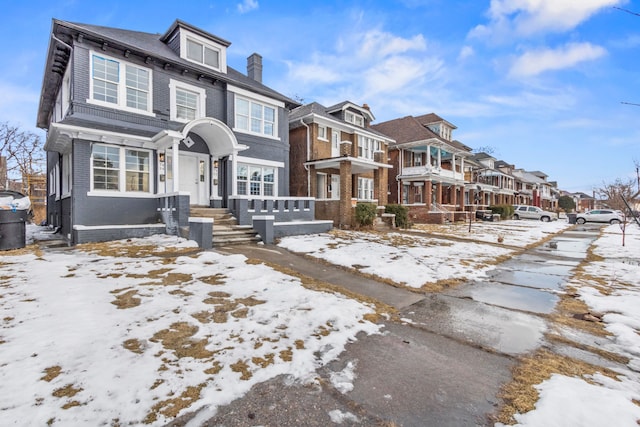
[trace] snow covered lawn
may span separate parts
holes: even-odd
[[[625,245],[622,247],[622,232],[619,224],[605,227],[601,236],[593,245],[593,259],[583,264],[581,272],[567,284],[576,289],[580,299],[586,303],[591,312],[602,314],[605,328],[611,335],[598,346],[607,352],[625,357],[629,360],[625,368],[614,369],[615,379],[597,372],[579,377],[556,374],[536,386],[540,396],[535,410],[515,416],[518,427],[551,426],[637,426],[640,418],[640,229],[636,224],[628,224],[626,228]],[[580,343],[580,334],[570,334]],[[594,344],[587,341],[583,344]]]
[[[0,407],[3,425],[62,425],[66,426],[147,424],[162,425],[181,413],[225,404],[243,395],[256,383],[285,373],[307,382],[318,367],[338,356],[359,331],[375,334],[380,327],[363,319],[374,310],[366,305],[339,295],[306,289],[297,278],[285,275],[264,265],[249,265],[244,256],[226,256],[213,252],[193,252],[195,243],[168,236],[158,236],[64,251],[30,250],[4,253],[0,258]]]
[[[387,280],[399,285],[403,285],[413,288],[428,288],[431,284],[461,280],[470,280],[482,277],[495,265],[496,260],[503,259],[515,253],[514,247],[521,248],[551,236],[569,226],[566,222],[560,221],[545,223],[537,221],[504,221],[496,223],[480,222],[472,223],[472,231],[468,232],[468,224],[434,225],[416,225],[416,231],[430,233],[426,235],[399,233],[374,233],[334,230],[328,233],[306,236],[292,236],[281,239],[279,246],[294,252],[301,253]],[[501,235],[505,246],[497,244]]]

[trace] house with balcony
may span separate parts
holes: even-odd
[[[547,181],[548,175],[540,171],[526,171],[523,169],[514,169],[513,174],[519,182],[521,189],[519,192],[525,195],[530,202],[525,204],[541,207],[543,209],[552,211],[557,209],[558,190],[556,184]]]
[[[380,207],[387,204],[388,170],[392,167],[387,163],[388,147],[394,140],[371,127],[371,122],[375,119],[367,103],[361,106],[348,101],[327,107],[315,102],[301,106],[291,111],[289,118],[289,139],[291,148],[290,161],[290,191],[294,196],[315,198],[315,213],[317,219],[332,220],[337,227],[348,228],[354,225],[354,209],[357,203],[362,202],[373,203]]]
[[[457,127],[433,113],[419,116],[408,116],[376,124],[372,128],[396,140],[389,147],[389,156],[392,167],[389,173],[389,202],[405,205],[409,208],[409,214],[414,222],[441,222],[445,220],[455,220],[455,212],[464,212],[469,197],[465,185],[465,162],[471,155],[471,148],[453,139],[452,134]]]
[[[466,185],[469,195],[467,207],[471,210],[478,208],[486,208],[493,205],[508,204],[519,204],[517,200],[523,200],[525,196],[520,197],[518,190],[518,183],[513,174],[514,166],[502,160],[498,160],[487,153],[481,152],[473,155],[467,161]]]
[[[36,125],[46,131],[47,175],[47,223],[58,229],[72,244],[144,236],[157,233],[184,234],[190,230],[190,219],[195,208],[220,209],[235,219],[237,227],[252,227],[257,219],[284,234],[324,231],[332,226],[314,227],[314,200],[310,198],[292,198],[289,191],[289,111],[301,105],[262,83],[262,57],[255,53],[248,58],[246,75],[227,64],[230,42],[178,19],[162,35],[70,22],[54,19],[51,30]]]

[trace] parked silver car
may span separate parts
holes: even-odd
[[[540,207],[527,205],[518,205],[514,206],[514,210],[513,219],[532,219],[539,220],[544,222],[548,222],[552,220],[557,220],[557,214],[541,209]]]
[[[576,219],[577,224],[583,224],[587,222],[618,224],[624,221],[623,217],[619,211],[608,209],[597,209],[582,213],[577,214]]]

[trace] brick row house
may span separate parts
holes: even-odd
[[[191,210],[197,206],[229,209],[241,225],[250,225],[257,216],[282,224],[298,221],[286,233],[315,231],[313,198],[292,198],[289,192],[289,111],[301,105],[262,83],[262,57],[255,53],[248,58],[246,75],[227,65],[227,50],[231,43],[177,19],[163,35],[69,22],[53,19],[36,125],[46,130],[47,174],[47,221],[72,243],[144,236],[157,233],[181,234],[188,225]]]
[[[388,146],[394,140],[370,127],[374,117],[367,105],[359,106],[351,102],[346,101],[330,107],[325,107],[315,102],[294,109],[290,114],[291,174],[290,188],[292,195],[315,197],[316,218],[321,219],[332,220],[337,228],[350,227],[354,225],[353,208],[358,202],[374,203],[379,206],[387,205],[388,181]]]
[[[389,173],[389,201],[407,206],[413,222],[437,222],[459,220],[467,217],[467,213],[493,205],[502,204],[530,204],[549,209],[556,209],[558,192],[554,184],[546,181],[547,176],[540,171],[531,172],[525,171],[485,153],[473,153],[471,148],[454,139],[452,134],[456,126],[435,114],[431,113],[419,116],[408,116],[372,125],[372,128],[392,137],[395,141],[389,147],[389,155],[392,168]]]
[[[184,235],[196,208],[226,209],[242,227],[257,227],[266,242],[283,235],[325,231],[332,227],[354,227],[354,208],[359,201],[373,203],[381,208],[390,202],[410,206],[413,222],[439,222],[464,218],[467,212],[497,203],[534,204],[552,208],[556,190],[542,172],[526,172],[483,153],[473,154],[471,148],[452,138],[456,126],[433,113],[390,120],[377,124],[369,106],[346,101],[327,107],[315,102],[302,105],[262,83],[262,57],[255,53],[247,58],[246,75],[227,65],[227,50],[232,43],[177,19],[163,35],[69,22],[53,19],[36,125],[46,130],[47,174],[47,222],[73,244],[165,233]]]
[[[465,163],[472,154],[470,148],[452,138],[453,131],[457,127],[432,113],[416,117],[408,116],[376,124],[371,127],[391,137],[396,141],[388,148],[391,166],[389,183],[390,201],[409,206],[414,221],[439,222],[445,218],[454,220],[453,212],[464,212],[468,196],[466,189],[465,171],[467,167]]]

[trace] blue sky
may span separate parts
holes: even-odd
[[[472,148],[491,147],[494,156],[520,168],[543,171],[564,190],[587,192],[618,179],[635,178],[635,162],[640,162],[640,106],[626,104],[640,104],[640,15],[640,0],[498,0],[274,1],[259,0],[166,2],[160,1],[6,1],[2,8],[3,24],[0,28],[5,54],[0,66],[0,119],[44,135],[34,127],[52,18],[163,34],[177,17],[231,42],[227,57],[231,66],[245,73],[247,56],[256,51],[263,56],[263,81],[274,89],[306,103],[316,101],[327,106],[346,100],[359,104],[369,103],[377,122],[433,112],[457,126],[452,136]]]

